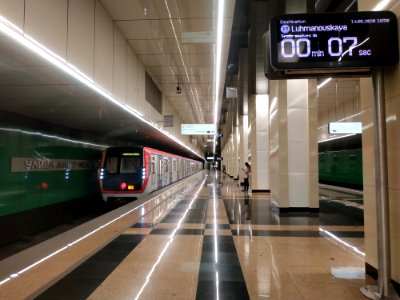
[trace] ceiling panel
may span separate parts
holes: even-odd
[[[201,43],[199,39],[192,43],[182,43],[188,41],[182,39],[182,33],[201,32],[209,32],[211,36],[215,36],[217,9],[217,0],[169,0],[165,1],[151,0],[105,0],[102,1],[115,23],[121,30],[143,63],[147,72],[151,75],[163,93],[179,113],[181,118],[193,123],[199,122],[200,117],[207,123],[213,123],[212,109],[204,111],[202,107],[213,107],[214,95],[215,39],[208,43]],[[227,0],[224,15],[223,61],[222,69],[225,70],[228,53],[235,0]],[[183,111],[179,111],[180,105],[176,99],[183,99],[188,102]],[[178,81],[182,89],[181,94],[177,97],[176,89]],[[224,73],[223,71],[220,89],[221,90],[224,83]]]
[[[178,54],[180,53],[175,39],[142,39],[144,40],[138,39],[133,40],[128,40],[130,44],[135,50],[136,54],[140,55],[144,54],[148,54],[149,52],[153,54]],[[191,50],[187,47],[181,47],[181,53],[186,54]]]
[[[214,71],[215,43],[182,43],[182,32],[210,32],[216,29],[216,0],[100,0],[106,10],[144,64],[146,70],[159,86],[185,123],[212,122],[213,118],[212,114],[214,97]],[[72,77],[52,66],[45,60],[6,37],[0,35],[0,110],[27,116],[88,133],[93,136],[110,137],[129,142],[147,144],[154,147],[162,144],[165,150],[173,149],[188,153],[184,148],[169,139],[158,131],[127,112],[112,104]],[[224,39],[224,43],[229,43],[235,0],[226,0]],[[182,90],[181,94],[175,93],[178,81]],[[227,58],[227,49],[224,45],[223,63]],[[221,78],[221,89],[224,82],[224,73]]]

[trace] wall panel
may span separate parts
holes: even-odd
[[[25,9],[25,33],[33,38],[50,50],[62,58],[66,60],[67,38],[67,22],[68,0],[26,0]]]
[[[112,94],[113,90],[113,57],[114,59],[113,50],[113,33],[114,35],[113,27],[113,23],[110,17],[104,8],[100,1],[96,1],[95,14],[95,66],[94,64],[95,72],[95,82],[105,90]]]
[[[126,102],[127,100],[127,43],[126,39],[122,34],[118,27],[114,25],[114,90],[113,88],[114,93],[114,97],[121,101]]]
[[[23,30],[24,22],[24,0],[0,0],[0,15],[4,17],[22,30]]]
[[[95,30],[94,25],[95,0],[88,0],[84,1],[78,0],[69,0],[68,17],[68,33],[67,56],[67,61],[78,69],[87,76],[93,79],[94,77],[94,34]]]

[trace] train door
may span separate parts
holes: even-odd
[[[169,169],[168,175],[169,179],[168,177],[168,184],[171,184],[173,181],[172,175],[173,171],[172,164],[172,159],[170,156],[168,159],[168,171]]]
[[[176,165],[176,179],[178,180],[182,179],[181,176],[181,160],[178,160],[176,163],[177,167]]]
[[[163,182],[163,186],[169,185],[168,184],[169,176],[168,159],[167,157],[163,157],[162,162],[163,160],[162,167],[162,172]]]
[[[176,182],[178,180],[177,171],[177,160],[178,159],[174,158],[172,160],[172,182]]]
[[[163,161],[162,156],[157,156],[157,187],[158,189],[162,187],[163,185]]]
[[[157,176],[156,172],[157,168],[157,161],[156,156],[152,154],[151,156],[150,171],[150,177],[151,191],[153,191],[157,189]]]

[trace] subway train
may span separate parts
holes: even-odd
[[[362,152],[362,141],[361,134],[358,134],[350,136],[326,141],[318,143],[319,155],[319,181],[320,183],[344,187],[361,190],[363,189]]]
[[[99,170],[103,155],[107,145],[100,143],[96,144],[81,138],[82,134],[61,126],[0,110],[0,175],[2,179],[0,183],[0,245],[26,238],[36,233],[65,223],[69,223],[76,219],[107,211],[109,207],[102,201],[99,177]],[[140,181],[126,180],[126,189],[137,197],[166,185],[189,175],[202,168],[202,163],[148,148],[136,147],[129,148],[127,152],[139,154],[126,162],[122,167],[123,176],[130,175],[135,165],[130,165],[138,162],[140,166]],[[111,153],[117,148],[110,148],[106,153]],[[143,157],[145,161],[145,165],[143,170]],[[107,169],[112,166],[110,161]],[[123,195],[117,192],[119,198]]]
[[[99,173],[100,186],[102,197],[104,201],[120,201],[133,200],[141,197],[170,184],[195,173],[203,169],[203,163],[199,161],[186,158],[147,147],[139,146],[131,146],[127,147],[109,147],[104,152]]]

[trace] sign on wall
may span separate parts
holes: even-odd
[[[181,124],[181,134],[184,135],[214,135],[216,132],[216,125],[214,124]]]
[[[360,122],[331,122],[328,127],[329,129],[329,133],[332,134],[351,134],[362,133],[362,123]]]
[[[367,12],[324,13],[318,14],[293,14],[274,16],[270,22],[270,58],[270,62],[273,68],[280,70],[324,69],[368,68],[395,65],[399,60],[397,25],[397,17],[390,11],[369,11]]]

